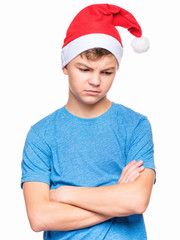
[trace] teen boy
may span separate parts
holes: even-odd
[[[110,101],[106,96],[114,80],[122,55],[122,46],[119,34],[115,28],[116,25],[126,27],[133,34],[138,37],[142,35],[140,26],[132,15],[125,10],[113,5],[103,4],[96,4],[83,9],[75,18],[69,27],[62,51],[62,66],[64,74],[68,75],[69,83],[69,96],[67,104],[31,127],[27,137],[23,153],[22,170],[22,182],[28,217],[33,231],[44,231],[44,239],[105,239],[109,240],[114,239],[135,240],[147,239],[143,216],[149,202],[155,176],[155,170],[153,158],[153,146],[151,128],[149,122],[146,117],[123,106]]]

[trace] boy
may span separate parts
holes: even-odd
[[[149,122],[146,117],[123,106],[110,101],[106,96],[114,80],[122,55],[122,43],[115,26],[126,27],[135,37],[141,37],[142,33],[139,25],[133,16],[125,10],[117,6],[106,4],[97,4],[86,7],[73,20],[67,32],[62,51],[62,66],[64,74],[69,76],[69,97],[66,105],[32,126],[28,134],[24,148],[22,166],[22,183],[28,216],[33,231],[44,231],[44,239],[105,239],[109,240],[114,239],[147,239],[143,216],[149,202],[155,176],[155,168],[153,158],[153,146],[151,128]]]

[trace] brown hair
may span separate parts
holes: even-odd
[[[112,55],[113,54],[109,51],[103,48],[91,48],[93,49],[89,49],[85,51],[80,54],[81,57],[85,56],[88,60],[95,61],[99,59],[104,56]]]

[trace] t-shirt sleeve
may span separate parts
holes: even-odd
[[[25,143],[23,151],[23,157],[21,165],[22,173],[21,183],[21,187],[23,187],[23,183],[29,181],[43,182],[49,184],[50,186],[50,166],[51,152],[50,148],[43,138],[39,136],[36,132],[32,127],[28,133]]]
[[[151,126],[149,120],[145,117],[138,122],[138,123],[134,130],[130,139],[127,156],[127,164],[133,160],[140,161],[138,160],[143,160],[143,164],[145,168],[149,168],[154,170],[155,172],[154,155],[154,146],[152,132]]]

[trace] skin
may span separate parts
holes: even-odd
[[[111,217],[119,217],[128,216],[134,214],[140,214],[144,213],[149,203],[150,197],[151,192],[154,181],[154,172],[150,169],[145,169],[137,180],[131,183],[125,183],[108,186],[98,187],[83,187],[63,186],[58,189],[56,189],[55,193],[50,193],[50,199],[53,200],[69,204],[89,210],[100,214],[104,214]]]
[[[38,182],[24,182],[23,189],[28,218],[32,229],[37,232],[49,230],[56,231],[63,231],[72,230],[89,227],[105,221],[116,216],[127,216],[136,213],[140,213],[144,212],[148,205],[154,181],[154,172],[149,169],[144,169],[142,161],[137,162],[134,160],[125,167],[122,172],[117,183],[112,186],[93,188],[86,188],[66,186],[51,190],[47,184]],[[71,61],[63,70],[64,74],[68,76],[69,84],[69,97],[65,108],[71,113],[82,118],[91,118],[99,116],[108,110],[112,103],[106,96],[111,87],[115,77],[117,69],[117,61],[113,55],[107,55],[95,61],[89,61],[84,57],[78,56]],[[95,93],[89,92],[89,90],[97,91]]]
[[[79,229],[93,226],[100,223],[110,219],[113,217],[106,214],[102,214],[92,211],[61,202],[62,192],[63,188],[58,188],[54,190],[49,190],[49,185],[44,183],[38,182],[25,182],[23,185],[23,190],[27,213],[30,224],[33,231],[37,232],[50,230],[53,231],[66,231]],[[117,184],[124,184],[133,183],[144,170],[144,167],[142,167],[142,161],[137,162],[133,161],[128,164],[122,172]]]
[[[69,85],[69,97],[68,101],[66,105],[66,109],[73,114],[79,117],[86,118],[91,118],[96,117],[102,114],[107,111],[110,107],[112,102],[106,97],[107,94],[110,89],[115,77],[117,69],[117,62],[114,56],[112,55],[105,56],[95,61],[90,61],[85,58],[80,56],[73,59],[63,70],[64,74],[68,75]],[[97,95],[93,95],[87,92],[89,90],[98,91]]]

